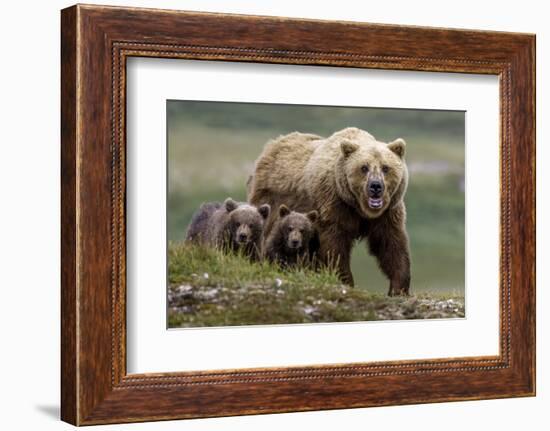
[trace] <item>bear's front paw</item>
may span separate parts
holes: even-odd
[[[391,296],[409,296],[409,287],[410,286],[401,284],[399,285],[395,285],[392,283],[389,290],[388,295]]]

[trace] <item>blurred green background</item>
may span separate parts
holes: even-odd
[[[368,131],[378,139],[385,142],[401,137],[407,141],[407,162],[410,174],[409,188],[405,198],[408,215],[407,226],[410,238],[412,263],[411,293],[430,292],[464,294],[465,261],[465,206],[464,183],[465,151],[465,112],[450,111],[259,104],[218,102],[176,101],[169,100],[167,105],[168,173],[168,241],[180,241],[184,239],[187,226],[194,212],[203,202],[223,200],[229,196],[239,200],[246,200],[245,183],[265,143],[272,138],[295,131],[306,132],[327,136],[345,127],[354,126]],[[389,284],[378,268],[374,259],[367,254],[365,243],[357,243],[353,251],[352,268],[357,286],[373,292],[386,292]]]

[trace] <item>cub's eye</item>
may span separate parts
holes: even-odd
[[[361,171],[365,174],[368,173],[369,169],[368,165],[364,165],[361,167]]]
[[[382,172],[385,174],[387,174],[388,173],[390,169],[389,166],[384,165],[382,168]]]

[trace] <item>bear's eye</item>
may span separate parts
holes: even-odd
[[[390,169],[389,166],[384,165],[382,168],[382,172],[385,174],[387,174],[388,173]]]
[[[361,165],[361,170],[364,174],[368,173],[369,169],[368,165],[363,165],[362,167]]]

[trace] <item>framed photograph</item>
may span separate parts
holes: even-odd
[[[62,56],[62,346],[61,419],[76,425],[82,425],[528,396],[535,395],[535,35],[81,5],[62,10],[61,42]]]

